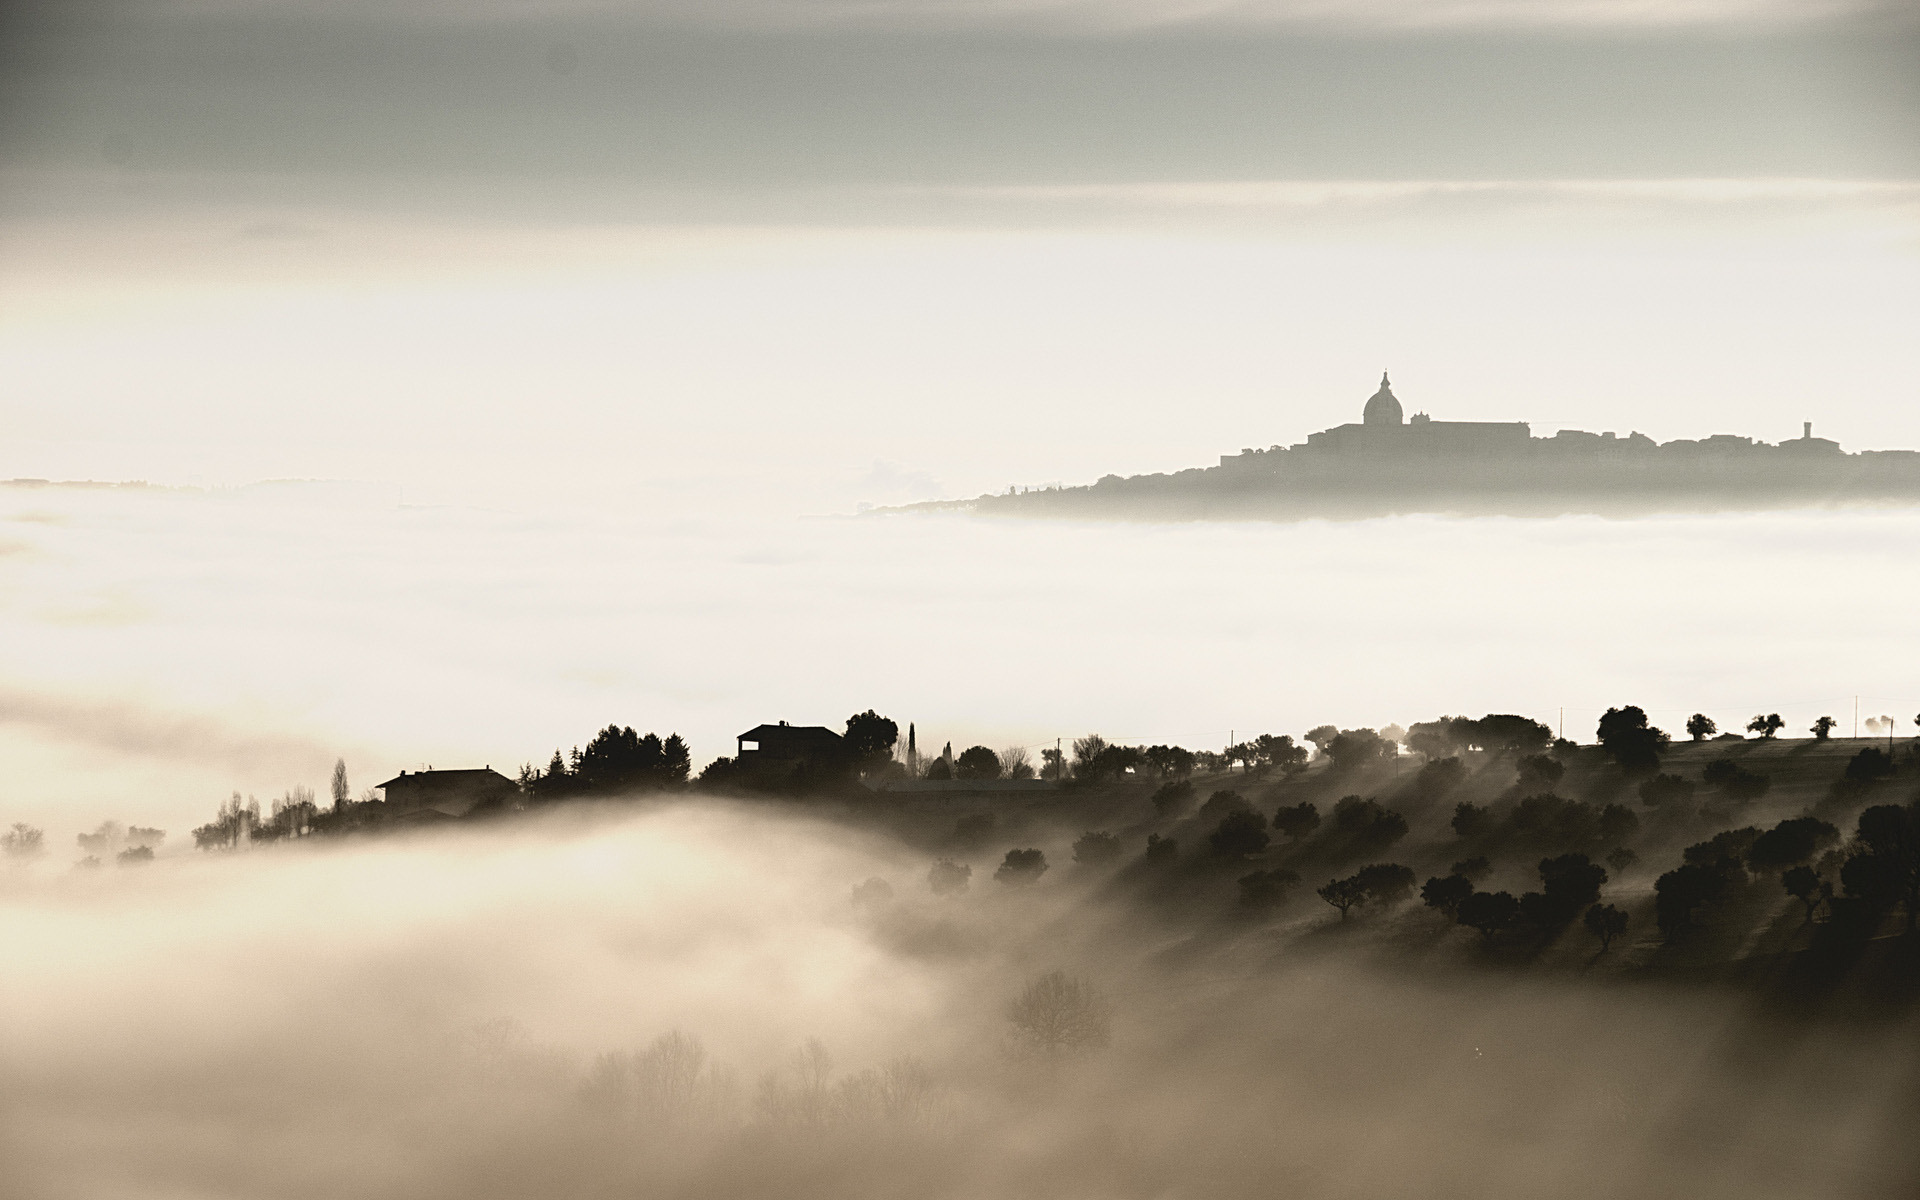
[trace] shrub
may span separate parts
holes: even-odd
[[[950,895],[965,891],[969,886],[971,875],[971,867],[945,858],[936,861],[928,872],[927,880],[931,891],[936,895]]]
[[[1658,773],[1641,784],[1638,790],[1643,804],[1651,809],[1679,802],[1690,800],[1697,788],[1692,781],[1676,774]]]
[[[1187,779],[1176,779],[1163,784],[1152,794],[1151,801],[1157,813],[1163,817],[1177,816],[1191,805],[1195,792],[1194,784]]]
[[[1085,865],[1104,864],[1115,860],[1122,854],[1119,840],[1113,833],[1102,831],[1087,831],[1073,845],[1073,857],[1075,862]]]
[[[1293,842],[1297,842],[1309,835],[1321,825],[1321,817],[1315,805],[1304,802],[1294,806],[1283,806],[1276,811],[1272,822],[1273,828]]]
[[[1004,884],[1019,886],[1031,886],[1049,869],[1044,854],[1039,848],[1010,849],[995,873],[995,879]]]

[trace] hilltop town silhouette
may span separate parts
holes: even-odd
[[[1550,437],[1534,437],[1528,422],[1439,421],[1420,411],[1408,417],[1385,372],[1376,391],[1363,405],[1361,420],[1310,434],[1305,442],[1223,455],[1215,467],[1127,477],[1109,475],[1088,486],[1018,489],[963,501],[930,502],[910,508],[954,508],[1001,515],[1169,520],[1380,516],[1411,513],[1526,516],[1583,513],[1624,516],[1669,512],[1748,511],[1920,501],[1920,450],[1870,450],[1849,453],[1833,440],[1813,436],[1812,421],[1803,423],[1801,437],[1771,443],[1731,433],[1659,443],[1637,431],[1624,436],[1563,428]]]

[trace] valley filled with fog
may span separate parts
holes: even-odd
[[[1001,887],[978,871],[967,891],[938,897],[925,886],[926,858],[897,842],[787,805],[681,801],[563,811],[477,829],[163,861],[136,872],[13,871],[0,884],[11,955],[37,964],[2,983],[5,1153],[13,1186],[41,1196],[279,1195],[290,1196],[734,1195],[771,1189],[790,1195],[1146,1195],[1731,1196],[1877,1196],[1911,1177],[1915,1074],[1911,1024],[1774,1013],[1735,989],[1582,978],[1582,973],[1409,961],[1403,920],[1344,923],[1310,900],[1277,923],[1180,930],[1131,907],[1105,874],[1065,863],[1034,888]],[[1051,1055],[1022,1047],[1006,1006],[1032,980],[1057,969],[1098,989],[1111,1025],[1105,1043]],[[890,879],[891,896],[855,903],[854,884]]]
[[[1143,525],[970,520],[962,516],[832,517],[402,506],[390,489],[283,485],[212,492],[0,488],[0,630],[11,650],[0,688],[0,743],[13,777],[0,818],[47,826],[63,853],[104,819],[173,830],[173,848],[233,790],[270,800],[299,785],[324,793],[335,758],[347,759],[355,794],[407,768],[540,765],[610,721],[683,735],[698,770],[763,720],[827,725],[871,706],[918,728],[921,746],[1050,746],[1094,731],[1120,742],[1225,747],[1231,734],[1409,723],[1450,711],[1526,713],[1584,741],[1605,708],[1636,703],[1667,729],[1702,710],[1732,729],[1756,711],[1782,712],[1793,732],[1828,713],[1850,734],[1856,693],[1862,718],[1914,710],[1903,665],[1920,654],[1920,632],[1897,612],[1917,581],[1911,560],[1888,551],[1920,536],[1920,516],[1897,510],[1679,517],[1639,521],[1402,519],[1284,524]]]

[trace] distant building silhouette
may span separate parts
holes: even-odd
[[[377,786],[382,790],[390,816],[437,814],[446,817],[462,817],[482,803],[505,803],[517,794],[518,788],[514,781],[488,768],[404,772]]]
[[[1920,452],[1899,450],[1844,452],[1837,442],[1813,436],[1812,422],[1804,422],[1801,437],[1772,444],[1732,433],[1658,443],[1638,431],[1624,436],[1563,428],[1550,437],[1534,437],[1527,422],[1442,421],[1418,411],[1409,419],[1386,374],[1361,408],[1360,420],[1310,434],[1304,442],[1223,455],[1217,467],[1129,477],[1109,475],[1089,486],[1042,488],[915,506],[1065,517],[1115,517],[1147,520],[1354,517],[1423,512],[1535,515],[1602,513],[1622,516],[1657,512],[1746,511],[1843,504],[1920,501]]]
[[[839,755],[844,744],[841,735],[824,726],[793,726],[782,720],[779,724],[758,726],[737,736],[737,759],[742,768],[769,769],[796,765],[804,761],[828,759]]]

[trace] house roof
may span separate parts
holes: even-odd
[[[837,742],[842,736],[829,728],[820,726],[796,726],[785,724],[763,724],[737,736],[739,740],[761,741],[797,737],[812,740],[831,738]]]
[[[404,771],[398,776],[376,786],[384,789],[397,784],[403,786],[457,787],[492,786],[499,784],[513,785],[512,780],[490,768],[474,769],[431,770],[411,773]]]

